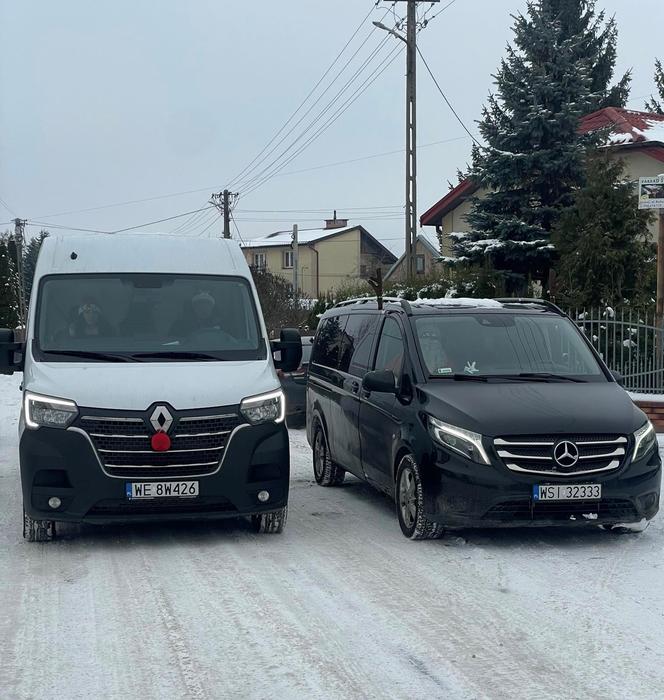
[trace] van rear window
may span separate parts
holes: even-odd
[[[144,274],[82,274],[78,275],[54,275],[43,278],[39,288],[35,327],[36,331],[35,348],[50,360],[104,359],[126,358],[146,361],[164,359],[214,359],[223,360],[262,359],[267,356],[265,342],[262,338],[251,288],[246,280],[238,277],[218,276]]]

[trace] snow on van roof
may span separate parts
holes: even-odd
[[[439,298],[435,299],[421,299],[411,302],[411,305],[439,307],[443,306],[456,307],[483,308],[504,308],[504,304],[494,299],[470,298]]]

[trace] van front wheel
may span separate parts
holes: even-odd
[[[396,487],[396,501],[397,515],[402,533],[411,540],[438,539],[444,534],[443,526],[430,520],[426,515],[424,509],[424,499],[423,488],[419,468],[413,455],[409,454],[403,457],[397,470]]]
[[[326,438],[322,428],[319,424],[316,430],[314,438],[313,449],[313,463],[315,480],[320,485],[325,487],[332,486],[338,486],[343,483],[345,476],[345,470],[338,465],[332,462]]]
[[[252,525],[256,533],[269,534],[281,534],[286,524],[288,508],[286,506],[275,511],[251,516]]]
[[[23,510],[23,538],[29,542],[45,542],[54,539],[55,535],[55,522],[46,520],[35,520]]]

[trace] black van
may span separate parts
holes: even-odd
[[[314,340],[307,393],[307,436],[313,451],[315,480],[324,487],[342,484],[346,470],[395,498],[398,519],[404,535],[412,539],[439,538],[444,529],[505,526],[601,526],[622,531],[643,529],[659,508],[661,463],[653,426],[620,385],[621,378],[611,372],[577,326],[555,305],[538,300],[447,300],[387,301],[382,311],[374,299],[344,302],[323,315]]]

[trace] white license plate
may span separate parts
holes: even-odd
[[[167,482],[126,482],[126,496],[129,500],[146,499],[173,498],[196,498],[199,494],[199,481],[169,481]]]
[[[533,497],[534,501],[566,501],[589,500],[601,500],[602,488],[601,484],[568,484],[562,485],[533,485]]]

